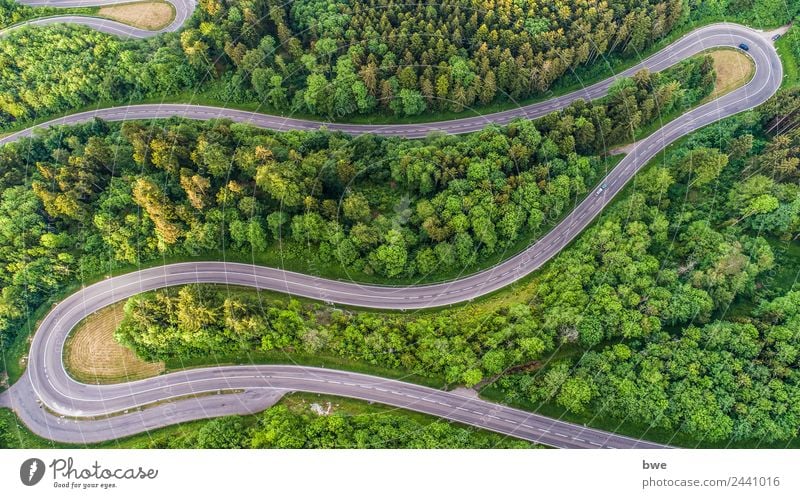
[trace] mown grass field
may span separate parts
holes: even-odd
[[[124,316],[124,301],[103,309],[85,318],[71,334],[66,343],[64,351],[64,362],[68,373],[78,381],[86,383],[122,383],[158,375],[164,371],[164,364],[160,362],[147,362],[138,358],[133,351],[119,344],[114,338],[114,332]]]
[[[161,1],[147,1],[105,6],[98,9],[97,15],[142,29],[154,31],[161,29],[169,25],[175,17],[175,9],[171,4]]]
[[[755,73],[755,65],[750,57],[744,54],[742,51],[733,49],[717,49],[709,52],[713,60],[716,77],[714,89],[712,93],[707,97],[705,101],[711,101],[736,89],[744,85],[750,81]]]

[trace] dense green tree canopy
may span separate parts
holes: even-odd
[[[127,103],[157,96],[173,97],[189,90],[225,104],[257,102],[279,112],[312,114],[332,118],[381,112],[413,117],[424,112],[461,111],[500,100],[517,101],[549,90],[558,79],[584,67],[605,65],[608,57],[632,58],[688,18],[690,10],[681,0],[590,2],[575,0],[558,5],[529,0],[481,3],[470,0],[449,0],[432,4],[402,2],[302,0],[287,3],[274,0],[203,0],[182,31],[138,41],[124,40],[80,26],[38,26],[18,30],[0,38],[0,127],[97,103]],[[35,15],[31,9],[3,0],[0,22],[12,22]],[[657,103],[673,101],[674,87],[666,86],[654,97]],[[681,79],[684,89],[701,87],[688,79]],[[586,134],[598,123],[580,123]]]
[[[668,155],[665,166],[653,166],[636,181],[642,188],[604,214],[605,219],[553,262],[541,278],[548,285],[544,326],[559,331],[568,338],[573,327],[582,345],[597,346],[574,358],[553,362],[534,375],[511,374],[497,382],[514,399],[537,403],[554,403],[578,415],[585,411],[689,436],[697,445],[752,443],[765,444],[792,439],[798,435],[800,384],[797,372],[798,306],[796,240],[800,233],[796,157],[797,131],[770,138],[761,135],[758,114],[741,115],[695,134]],[[586,295],[574,274],[600,280]],[[703,165],[707,181],[696,181],[700,162],[716,163]],[[778,101],[794,101],[795,90],[779,96]],[[773,122],[769,104],[762,119],[768,124]],[[590,273],[595,264],[600,275]]]
[[[599,4],[578,1],[556,8],[533,1],[479,3],[469,0],[450,0],[434,3],[378,2],[373,0],[341,1],[302,0],[290,2],[244,0],[234,3],[202,2],[197,26],[189,29],[181,36],[184,49],[197,66],[208,67],[223,60],[234,68],[218,87],[218,95],[236,99],[245,98],[254,89],[259,99],[286,108],[332,117],[371,112],[381,108],[409,117],[429,110],[459,111],[498,99],[520,99],[548,89],[562,74],[610,53],[634,55],[668,32],[685,13],[682,1],[615,2]]]
[[[525,304],[484,304],[419,316],[387,315],[376,312],[328,312],[324,306],[278,301],[204,287],[151,293],[130,300],[119,338],[143,356],[170,360],[219,350],[231,352],[253,349],[333,356],[471,385],[495,378],[506,400],[531,404],[552,403],[577,415],[589,413],[683,434],[699,445],[750,442],[765,444],[797,437],[800,393],[798,331],[800,327],[800,294],[796,286],[796,239],[800,233],[796,158],[799,131],[771,137],[763,134],[762,126],[773,121],[768,106],[763,115],[748,112],[695,134],[668,151],[666,159],[647,168],[621,200],[608,207],[598,221],[535,276],[519,297]],[[178,313],[183,293],[197,293],[214,320],[205,325],[208,334],[188,335]],[[718,164],[709,168],[713,181],[696,182],[686,165],[707,160]],[[474,162],[465,174],[474,181],[487,180],[487,167]],[[776,158],[786,165],[779,175],[765,175]],[[234,320],[224,318],[227,305],[241,311]],[[749,207],[766,196],[772,199],[762,210]],[[269,440],[276,444],[301,445],[302,438],[288,442]],[[403,246],[402,235],[396,234],[390,244]],[[267,310],[250,312],[259,302]],[[559,354],[562,347],[580,354]]]
[[[641,73],[622,92],[629,96],[622,101],[618,95],[590,104],[581,102],[535,123],[520,120],[504,128],[493,127],[465,137],[436,136],[423,140],[388,139],[369,136],[354,138],[323,132],[276,133],[223,122],[188,122],[107,124],[100,121],[66,130],[52,130],[40,138],[19,142],[0,149],[0,261],[7,270],[1,274],[0,329],[12,336],[28,305],[34,307],[75,275],[94,275],[120,265],[140,264],[157,258],[205,255],[223,249],[244,258],[275,261],[273,251],[281,250],[281,258],[297,264],[311,261],[349,273],[392,279],[449,274],[472,267],[543,232],[595,183],[605,169],[606,161],[596,155],[607,142],[627,140],[632,132],[625,117],[633,113],[641,124],[657,119],[647,88],[675,86],[677,79],[705,81],[713,72],[705,57],[688,61],[660,75]],[[679,88],[665,108],[702,98],[711,88]],[[744,217],[744,224],[765,212],[760,200],[758,212]]]
[[[462,427],[435,419],[401,412],[376,412],[365,404],[361,406],[349,402],[347,408],[319,398],[316,404],[327,407],[331,413],[321,414],[310,409],[311,402],[293,397],[253,417],[229,416],[203,423],[197,431],[187,431],[179,438],[152,437],[142,445],[151,448],[250,448],[305,449],[356,448],[531,448],[530,444],[501,435]]]
[[[34,18],[53,15],[78,14],[92,14],[97,9],[93,8],[88,8],[72,7],[68,8],[46,7],[41,6],[33,7],[19,3],[14,0],[0,0],[0,30]]]

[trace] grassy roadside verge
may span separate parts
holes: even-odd
[[[82,320],[68,337],[63,351],[64,367],[73,378],[84,383],[122,383],[158,375],[165,370],[162,362],[147,362],[138,358],[134,352],[118,343],[114,339],[114,333],[124,315],[124,301],[116,303],[96,312]]]
[[[793,25],[785,35],[775,42],[777,51],[782,63],[784,74],[784,79],[782,84],[782,88],[788,88],[800,85],[800,59],[798,56],[800,53],[800,27]]]
[[[149,0],[145,1],[117,4],[100,7],[97,13],[97,16],[126,24],[141,29],[152,31],[157,31],[164,28],[172,23],[176,16],[176,9],[172,4],[161,0]]]

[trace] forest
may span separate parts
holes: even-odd
[[[198,16],[200,27],[187,29],[180,35],[184,51],[191,46],[191,59],[210,73],[212,63],[224,59],[232,68],[218,84],[216,92],[222,100],[251,100],[248,91],[278,109],[332,117],[371,113],[378,107],[401,116],[419,115],[429,109],[459,112],[501,98],[514,101],[544,92],[563,74],[584,64],[591,64],[609,53],[635,54],[669,32],[684,11],[682,1],[663,1],[594,3],[580,1],[558,8],[527,0],[516,2],[476,2],[469,0],[448,0],[432,4],[369,0],[353,1],[301,0],[290,4],[243,2],[236,7],[258,19],[262,12],[270,20],[249,30],[237,24],[248,17],[217,2],[206,2]],[[257,33],[259,29],[270,37],[224,36],[233,33]],[[203,33],[203,23],[225,26],[221,30]]]
[[[370,113],[381,107],[400,115],[418,115],[429,108],[456,111],[493,101],[500,96],[514,100],[545,91],[563,73],[611,52],[634,54],[653,40],[667,33],[681,14],[682,2],[615,2],[598,6],[582,2],[562,9],[543,8],[531,1],[478,5],[466,0],[449,0],[435,4],[366,1],[346,2],[303,0],[287,4],[273,0],[201,1],[188,26],[178,35],[166,35],[155,40],[128,42],[83,28],[69,27],[28,29],[0,39],[0,77],[0,118],[8,122],[78,107],[91,102],[141,98],[210,86],[209,95],[224,103],[262,102],[277,110],[308,113],[328,117]],[[62,71],[41,71],[42,61]]]
[[[349,310],[252,291],[211,286],[185,286],[131,297],[115,338],[145,359],[171,361],[255,352],[327,356],[442,380],[449,386],[490,386],[507,402],[535,409],[548,406],[575,418],[589,413],[680,434],[695,444],[774,444],[797,438],[800,425],[800,290],[796,285],[800,264],[800,91],[789,88],[763,106],[686,137],[657,158],[584,234],[532,277],[497,299],[430,313],[403,314]],[[517,251],[546,232],[598,183],[619,157],[607,156],[610,146],[626,144],[663,120],[702,101],[712,90],[715,75],[709,57],[698,56],[657,75],[644,71],[616,83],[604,99],[575,104],[535,121],[519,121],[463,136],[434,135],[422,140],[343,135],[326,131],[277,133],[223,121],[102,122],[54,128],[0,149],[0,346],[23,342],[35,327],[36,315],[76,284],[145,265],[202,257],[276,265],[325,276],[383,283],[435,281],[478,270]],[[402,118],[430,113],[453,113],[540,96],[581,71],[635,58],[657,41],[698,20],[729,18],[772,26],[796,15],[800,4],[769,0],[567,2],[556,5],[529,0],[493,2],[447,0],[436,5],[367,0],[343,1],[203,0],[184,31],[141,41],[124,40],[76,26],[23,29],[0,37],[0,129],[89,106],[180,96],[196,90],[208,101],[332,119],[383,114]],[[253,420],[233,416],[208,422],[185,440],[154,439],[148,444],[160,447],[492,447],[516,443],[442,423],[424,424],[393,414],[319,417],[278,405]],[[37,15],[30,8],[0,0],[0,27]],[[800,57],[796,28],[787,35]]]
[[[761,111],[727,119],[722,125],[693,135],[659,165],[652,166],[637,182],[638,189],[609,211],[601,222],[552,265],[542,277],[544,288],[557,296],[570,295],[581,287],[563,276],[581,264],[599,267],[589,277],[595,290],[590,299],[563,306],[564,299],[546,300],[545,322],[573,331],[583,344],[602,344],[580,356],[551,363],[535,375],[511,374],[498,382],[509,397],[535,404],[553,402],[574,413],[590,412],[620,420],[642,420],[646,426],[689,434],[698,445],[749,440],[760,445],[797,437],[800,418],[798,363],[798,237],[800,233],[800,194],[797,150],[800,133],[790,125],[797,114],[797,91],[782,93]],[[677,307],[648,330],[627,326],[615,317],[637,316],[663,308],[667,302]],[[709,154],[725,154],[722,168],[704,160]],[[767,139],[759,132],[778,129],[785,132]],[[680,292],[670,295],[662,291],[668,285],[677,285]],[[610,342],[608,331],[622,332]],[[562,316],[572,316],[574,321],[562,321]],[[656,284],[639,288],[644,281]]]
[[[786,24],[800,13],[800,4],[790,0],[688,0],[688,6],[691,12],[691,17],[695,19],[725,19],[747,24],[754,27],[775,26]]]
[[[797,374],[800,346],[800,293],[797,289],[797,240],[800,233],[800,131],[794,128],[777,136],[763,134],[798,112],[798,91],[786,91],[759,112],[748,112],[691,135],[643,172],[622,199],[609,206],[597,222],[534,277],[530,285],[495,307],[480,304],[425,314],[333,311],[323,306],[216,287],[198,286],[147,293],[130,299],[117,338],[148,359],[182,358],[248,350],[324,353],[361,362],[445,379],[447,383],[473,385],[494,381],[508,403],[551,404],[576,414],[590,413],[619,420],[639,420],[648,426],[685,434],[698,444],[787,441],[797,436],[800,425],[800,378]]]
[[[328,415],[319,415],[308,410],[293,409],[284,405],[278,405],[265,411],[254,424],[248,426],[243,423],[242,417],[230,416],[206,422],[196,433],[181,441],[161,440],[157,439],[147,442],[145,447],[202,448],[220,448],[225,449],[246,448],[307,449],[354,448],[365,449],[415,448],[419,449],[446,448],[531,448],[529,444],[500,435],[457,426],[441,420],[419,420],[406,415],[388,412],[351,414],[334,412]]]
[[[554,348],[555,335],[537,327],[531,308],[521,303],[479,313],[468,310],[445,310],[412,317],[374,312],[353,313],[346,310],[333,310],[320,304],[303,304],[298,301],[271,298],[248,291],[234,291],[204,286],[189,286],[143,294],[130,299],[125,305],[125,318],[114,336],[118,341],[133,348],[140,357],[149,360],[173,360],[242,354],[251,351],[280,351],[327,355],[391,369],[414,372],[424,376],[442,378],[450,385],[465,384],[471,386],[510,367],[535,360]]]
[[[457,271],[477,268],[484,262],[542,234],[606,172],[609,163],[598,155],[608,143],[628,141],[639,127],[693,103],[710,91],[714,71],[707,57],[691,59],[662,74],[638,73],[635,78],[621,80],[605,99],[591,103],[578,102],[566,110],[534,122],[521,121],[466,136],[433,136],[422,141],[368,136],[353,138],[324,131],[277,133],[225,122],[168,122],[111,124],[98,121],[78,127],[52,130],[32,140],[23,140],[0,149],[0,262],[6,270],[0,276],[0,335],[12,340],[30,311],[76,278],[90,278],[127,265],[139,265],[164,258],[226,255],[230,258],[308,269],[309,265],[330,272],[382,281],[450,276]]]
[[[545,95],[559,80],[588,74],[640,56],[647,47],[677,27],[738,10],[746,0],[711,2],[654,1],[570,2],[558,8],[532,1],[475,3],[467,0],[450,0],[433,5],[361,0],[354,2],[298,1],[287,4],[273,0],[203,0],[183,31],[138,41],[124,40],[83,27],[65,25],[20,29],[0,38],[0,129],[18,126],[20,122],[82,108],[90,104],[133,103],[149,99],[196,100],[225,105],[253,105],[263,111],[317,116],[330,119],[379,114],[410,116],[426,113],[461,112],[497,102],[515,103],[527,98]],[[772,0],[749,0],[787,21],[797,12],[795,3],[781,11],[770,11]],[[12,1],[11,22],[31,15]],[[759,17],[745,21],[770,24],[775,19]]]
[[[180,53],[177,41],[168,37],[138,41],[123,40],[91,29],[72,25],[49,27],[38,26],[16,30],[0,38],[0,127],[13,126],[16,122],[80,108],[90,103],[118,101],[127,102],[158,94],[172,94],[191,87],[197,82],[198,74]]]
[[[13,0],[0,0],[0,28],[4,28],[25,20],[29,19],[34,16],[34,9],[31,7],[19,4]]]

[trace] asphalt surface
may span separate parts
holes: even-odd
[[[464,302],[509,285],[536,270],[572,241],[651,158],[677,139],[715,121],[759,105],[776,92],[782,80],[781,62],[766,35],[737,25],[719,24],[696,30],[643,63],[655,71],[708,48],[748,43],[757,70],[750,83],[712,102],[689,111],[639,142],[603,181],[608,187],[597,195],[591,193],[558,226],[526,250],[486,271],[445,283],[407,287],[386,287],[328,280],[277,269],[222,262],[183,263],[148,269],[108,279],[80,290],[57,305],[44,319],[33,339],[26,376],[0,397],[0,404],[12,407],[31,430],[53,440],[82,443],[106,440],[183,421],[233,413],[250,413],[270,405],[285,391],[304,391],[341,395],[414,410],[561,448],[625,448],[662,446],[601,431],[597,431],[488,402],[415,385],[353,373],[294,366],[236,366],[189,370],[131,383],[111,385],[87,385],[76,382],[65,372],[61,353],[68,333],[82,318],[103,307],[143,291],[182,284],[208,282],[268,289],[335,303],[383,309],[422,309]],[[575,99],[601,96],[612,82],[606,81],[566,96],[504,113],[424,125],[363,126],[338,124],[328,126],[349,133],[376,133],[416,137],[432,131],[459,133],[480,129],[489,123],[504,123],[516,117],[536,117],[563,107]],[[132,106],[65,117],[52,123],[71,124],[97,116],[106,119],[163,118],[177,113],[197,119],[226,118],[279,130],[319,127],[316,123],[223,109],[189,106]],[[187,394],[205,393],[242,388],[244,393],[203,396],[195,399],[183,399]],[[27,130],[0,141],[5,143],[31,132]],[[159,405],[136,410],[153,402]]]
[[[195,0],[164,0],[172,4],[175,10],[175,17],[170,24],[159,30],[152,31],[138,28],[112,20],[89,16],[57,15],[35,19],[23,22],[0,31],[1,36],[25,26],[39,26],[68,23],[86,26],[96,30],[118,36],[122,38],[148,38],[162,33],[178,31],[194,11],[196,4]],[[126,0],[16,0],[20,3],[28,6],[49,7],[89,7],[115,5],[130,2]]]

